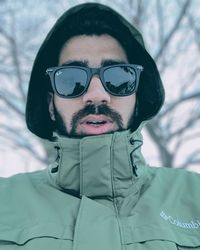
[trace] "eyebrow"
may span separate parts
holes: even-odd
[[[87,67],[88,65],[88,61],[84,60],[84,61],[79,60],[81,61],[77,60],[71,60],[73,61],[69,60],[71,61],[67,61],[60,65],[63,66],[78,66]]]
[[[88,67],[88,60],[83,60],[85,61],[79,60],[74,60],[70,61],[67,61],[60,65],[63,66],[75,66]],[[127,62],[122,60],[112,59],[105,59],[107,60],[103,60],[101,63],[101,67],[109,66],[114,65],[123,64],[127,64]]]
[[[119,60],[115,59],[117,60],[113,59],[106,59],[108,60],[103,60],[101,64],[101,66],[108,66],[120,64],[127,64],[127,62],[122,60]]]

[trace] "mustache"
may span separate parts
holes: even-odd
[[[105,104],[98,105],[92,104],[86,106],[85,107],[74,114],[71,121],[72,130],[75,130],[80,120],[84,118],[85,116],[90,115],[103,115],[107,116],[111,118],[113,122],[116,122],[119,128],[119,129],[123,129],[123,124],[121,115],[117,112],[115,111]]]

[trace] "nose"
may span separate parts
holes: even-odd
[[[106,104],[110,103],[110,99],[111,99],[109,94],[104,88],[104,87],[101,82],[100,78],[98,76],[94,75],[91,80],[88,88],[86,93],[84,94],[83,98],[83,102],[86,104],[90,103],[99,104]]]

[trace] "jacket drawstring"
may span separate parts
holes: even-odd
[[[143,141],[141,140],[136,139],[136,140],[133,138],[130,139],[130,144],[133,145],[137,146],[132,150],[131,154],[130,152],[130,157],[132,166],[133,172],[136,177],[138,176],[137,173],[137,166],[134,161],[134,158],[133,153],[143,145]],[[135,145],[135,143],[139,143],[139,145]]]

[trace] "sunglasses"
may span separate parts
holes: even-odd
[[[75,98],[80,96],[84,94],[87,90],[89,86],[91,79],[94,75],[98,75],[106,91],[110,94],[114,96],[128,96],[136,92],[138,87],[140,75],[143,69],[143,67],[139,65],[131,64],[118,64],[116,65],[109,66],[98,68],[92,68],[77,66],[61,66],[50,68],[46,70],[47,75],[49,75],[51,82],[53,90],[57,95],[63,98]]]

